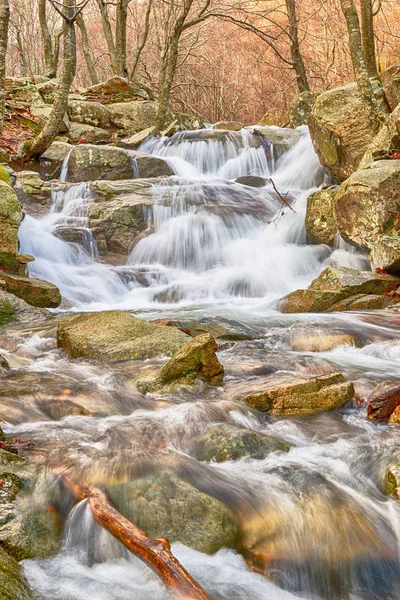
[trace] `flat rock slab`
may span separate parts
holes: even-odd
[[[61,304],[62,298],[60,291],[54,284],[39,279],[19,276],[6,273],[0,273],[0,281],[7,292],[15,295],[34,307],[49,308],[56,308]]]
[[[264,389],[245,396],[244,400],[247,405],[258,410],[274,415],[292,416],[297,415],[312,415],[321,411],[330,411],[341,407],[355,395],[353,383],[347,381],[341,373],[333,373],[328,375],[314,378],[304,381],[293,381],[283,385]]]

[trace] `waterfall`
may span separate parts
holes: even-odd
[[[176,176],[162,179],[152,187],[153,203],[148,212],[152,233],[138,242],[124,264],[116,267],[100,262],[88,223],[88,208],[93,200],[90,184],[64,185],[52,195],[53,204],[50,212],[39,220],[27,215],[20,229],[21,251],[33,255],[36,260],[29,265],[31,275],[53,282],[59,287],[64,298],[78,310],[98,310],[109,308],[136,309],[193,305],[199,302],[211,308],[214,303],[227,303],[244,309],[261,302],[264,309],[272,309],[279,298],[295,289],[307,286],[331,260],[335,264],[359,264],[361,258],[342,246],[333,252],[328,246],[309,245],[304,227],[306,197],[323,183],[323,173],[306,128],[300,128],[286,153],[256,132],[218,132],[210,130],[177,133],[170,138],[153,138],[143,144],[140,149],[168,160],[174,169]],[[266,184],[258,189],[234,182],[235,178],[250,175],[263,177]],[[270,179],[279,193],[285,194],[294,207],[292,211],[282,202]],[[62,166],[62,179],[67,178],[68,156]],[[293,130],[279,130],[281,136],[293,137]]]

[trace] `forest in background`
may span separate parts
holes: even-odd
[[[114,74],[126,75],[148,85],[158,95],[167,71],[177,32],[177,25],[183,20],[177,46],[178,54],[171,92],[172,105],[176,110],[199,115],[206,123],[233,118],[246,123],[256,123],[270,109],[286,112],[299,90],[293,65],[293,35],[293,26],[297,27],[297,41],[303,59],[308,86],[312,91],[319,92],[354,80],[346,24],[339,0],[234,1],[227,3],[223,0],[194,0],[190,2],[163,0],[89,0],[77,19],[77,68],[73,87],[77,89],[105,80]],[[14,77],[53,73],[61,68],[62,44],[62,18],[56,9],[57,4],[42,0],[10,0],[10,20],[7,56],[7,74]],[[358,5],[361,22],[367,39],[367,26],[363,20],[365,7],[372,9],[377,70],[382,71],[396,62],[400,53],[400,5],[398,0],[376,0]]]

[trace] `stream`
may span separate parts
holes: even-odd
[[[368,270],[368,258],[338,238],[334,248],[310,243],[304,227],[307,196],[327,182],[313,149],[307,128],[303,127],[298,140],[282,155],[245,129],[223,142],[191,131],[145,142],[140,149],[166,159],[176,174],[152,186],[153,203],[147,214],[152,233],[138,242],[124,265],[113,266],[100,261],[88,222],[88,206],[93,200],[88,182],[54,193],[50,211],[40,219],[27,215],[20,228],[21,252],[35,256],[29,274],[56,283],[66,301],[53,318],[29,328],[16,324],[0,332],[0,350],[12,368],[1,382],[0,405],[10,421],[3,428],[8,435],[32,439],[35,456],[53,468],[107,489],[165,469],[228,506],[240,519],[249,541],[245,552],[222,548],[211,556],[178,543],[171,544],[174,554],[215,600],[400,600],[400,505],[385,495],[385,472],[399,452],[399,435],[395,427],[368,421],[365,401],[385,383],[400,384],[400,314],[394,310],[348,313],[283,315],[277,309],[278,299],[299,288],[305,288],[330,264]],[[56,321],[67,313],[123,309],[141,318],[226,323],[247,334],[221,344],[218,356],[225,369],[224,384],[214,389],[203,385],[165,397],[142,396],[128,380],[164,363],[165,359],[117,362],[71,361],[56,345]],[[51,559],[23,561],[28,581],[44,600],[167,600],[172,598],[152,572],[95,522],[85,501],[66,511],[61,551]],[[338,370],[354,383],[358,398],[343,409],[304,418],[268,417],[247,407],[239,398],[268,382],[301,376],[313,377]],[[265,434],[287,445],[288,451],[277,450],[260,457],[208,463],[199,459],[191,441],[218,423]],[[323,351],[302,350],[295,341],[310,337],[322,340],[330,334],[346,335],[353,342]],[[66,396],[86,409],[87,413],[49,420],[48,403]],[[82,245],[66,242],[53,234],[60,225],[82,230]],[[235,183],[235,178],[252,175],[266,179],[260,188]],[[269,178],[287,199],[292,209],[281,201]],[[66,181],[69,160],[65,161],[61,178]]]

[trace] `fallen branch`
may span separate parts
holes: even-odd
[[[296,212],[289,203],[284,197],[278,190],[272,178],[269,178],[270,182],[271,182],[274,189],[278,196],[284,204],[288,206],[293,212]]]
[[[151,568],[167,586],[171,588],[182,598],[186,600],[212,600],[209,596],[184,568],[171,552],[169,541],[165,538],[149,538],[147,534],[133,524],[116,509],[104,493],[98,489],[85,484],[74,483],[68,478],[62,476],[62,481],[71,491],[77,500],[87,499],[95,520],[106,529],[115,537],[124,544],[127,549]]]

